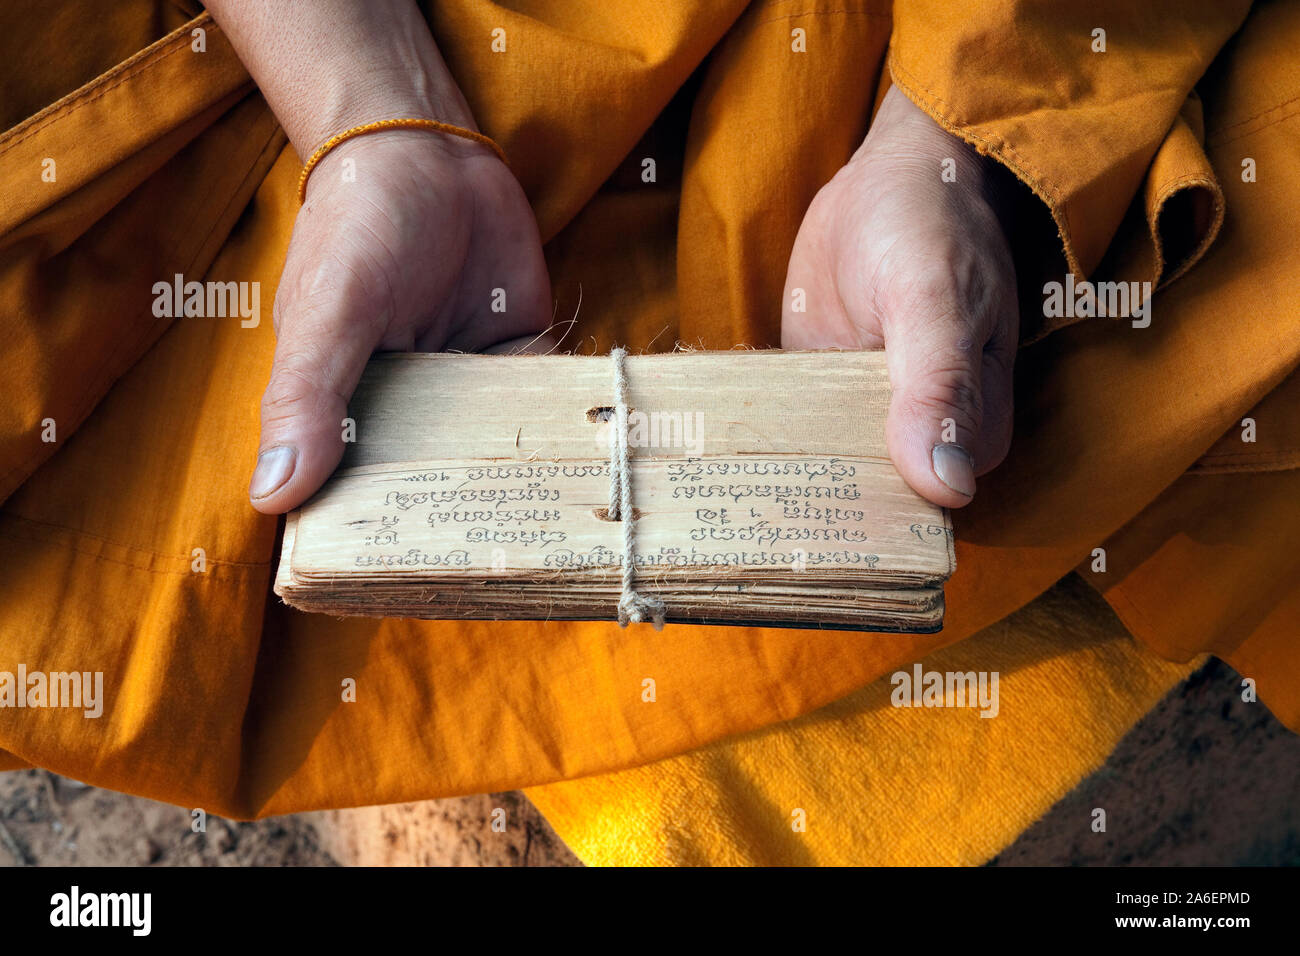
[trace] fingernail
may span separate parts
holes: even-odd
[[[249,487],[249,497],[255,500],[267,497],[286,483],[292,475],[296,462],[296,448],[282,445],[270,448],[260,454]]]
[[[972,458],[961,445],[952,443],[941,443],[935,445],[932,451],[933,470],[940,481],[952,490],[966,497],[973,497],[975,490],[975,478]]]

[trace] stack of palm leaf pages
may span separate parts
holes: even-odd
[[[322,489],[287,520],[275,591],[296,609],[333,614],[452,619],[615,620],[622,587],[622,563],[633,560],[636,591],[663,599],[668,622],[930,632],[943,625],[943,584],[955,566],[949,514],[912,492],[888,459],[883,432],[890,390],[882,352],[736,351],[627,356],[628,453],[634,511],[632,555],[626,555],[623,522],[609,519],[610,429],[616,427],[613,369],[609,356],[379,355],[371,361],[348,409],[356,428],[339,468]]]

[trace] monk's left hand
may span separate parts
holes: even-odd
[[[976,477],[1000,464],[1009,449],[1012,425],[1012,371],[1018,339],[1018,307],[1014,266],[1004,228],[1005,174],[995,163],[940,127],[894,87],[887,94],[861,148],[814,199],[801,225],[788,267],[783,311],[782,346],[789,349],[884,349],[893,391],[886,432],[890,455],[901,476],[922,496],[941,506],[960,507],[973,500]],[[802,297],[807,310],[793,311]]]
[[[419,129],[384,128],[344,140],[326,153],[307,181],[306,200],[296,219],[274,303],[275,353],[261,408],[261,435],[248,495],[254,508],[271,515],[296,508],[319,489],[341,460],[351,429],[347,405],[372,352],[392,350],[517,351],[540,344],[551,316],[550,288],[536,220],[519,180],[486,144],[450,134]],[[206,6],[248,69],[302,161],[337,134],[388,119],[434,119],[471,132],[478,131],[470,107],[433,40],[420,5],[413,0],[257,0],[206,0]]]

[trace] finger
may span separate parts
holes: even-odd
[[[551,331],[547,331],[533,335],[518,337],[483,349],[484,354],[519,355],[543,355],[555,353],[560,347],[560,340]]]
[[[329,311],[290,306],[279,322],[279,333],[271,375],[262,402],[259,454],[249,488],[250,501],[255,509],[270,514],[282,513],[298,506],[317,491],[337,466],[343,454],[348,402],[375,345],[363,324],[350,321],[339,298],[334,303],[321,306]]]
[[[462,292],[455,311],[462,320],[450,335],[438,340],[426,335],[416,341],[416,348],[425,351],[449,350],[471,352],[486,351],[499,342],[541,332],[551,323],[553,302],[549,275],[536,220],[518,181],[508,175],[485,186],[487,211],[478,214],[492,216],[500,231],[486,230],[475,233],[465,257],[465,265],[460,281]],[[511,210],[513,214],[504,216],[495,210]]]
[[[1010,449],[1014,425],[1014,381],[1013,370],[1017,344],[998,340],[986,344],[982,356],[981,375],[983,406],[983,419],[981,425],[981,439],[976,458],[976,473],[977,477],[997,468],[1005,459]]]
[[[1006,317],[973,314],[956,296],[929,302],[928,316],[907,321],[898,316],[884,322],[887,359],[893,391],[885,433],[892,461],[911,487],[928,500],[946,507],[960,507],[970,502],[976,491],[976,476],[993,468],[1006,456],[1011,434],[1012,377],[1013,347],[1009,344]]]
[[[788,264],[782,303],[781,348],[788,350],[834,348],[849,349],[880,349],[884,342],[870,323],[854,323],[839,293],[836,278],[830,265],[833,259],[824,246],[825,226],[821,210],[825,208],[827,192],[824,188],[813,201],[799,229]]]

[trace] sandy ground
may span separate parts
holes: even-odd
[[[1300,737],[1285,730],[1262,705],[1239,702],[1240,677],[1220,662],[1213,661],[1176,689],[1124,739],[1112,757],[992,862],[996,865],[1057,864],[1153,865],[1300,864]],[[511,866],[581,865],[521,793],[503,793],[363,810],[281,817],[255,823],[234,823],[209,817],[205,833],[192,832],[187,810],[81,785],[38,770],[0,774],[0,865],[336,865],[340,863],[416,862],[421,864]],[[1107,833],[1095,834],[1087,827],[1092,807],[1110,807]],[[493,810],[505,810],[506,832],[492,831]]]
[[[1047,865],[1064,862],[1076,865],[1300,865],[1300,737],[1284,728],[1262,704],[1240,701],[1241,675],[1214,659],[1169,694],[1134,727],[1100,770],[1084,780],[993,862],[1006,865]],[[1094,807],[1108,808],[1107,833],[1095,835],[1086,824]]]

